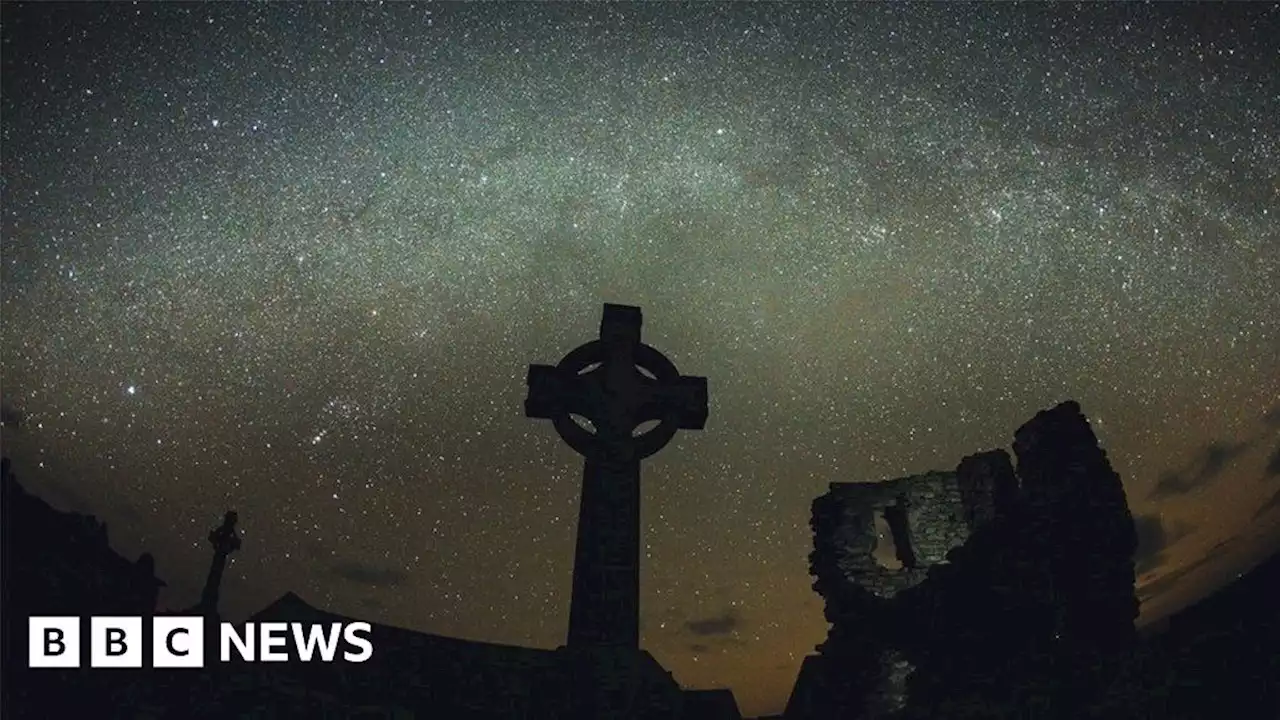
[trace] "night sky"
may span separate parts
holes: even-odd
[[[97,514],[122,554],[155,553],[168,608],[194,604],[211,556],[205,537],[229,507],[239,510],[244,541],[225,582],[223,609],[236,620],[290,590],[334,611],[440,634],[549,648],[564,641],[581,461],[544,422],[524,418],[525,372],[596,336],[604,301],[642,306],[645,338],[689,374],[709,377],[710,417],[705,430],[685,432],[643,467],[642,643],[687,687],[731,686],[746,714],[781,710],[802,658],[826,629],[807,569],[809,504],[832,481],[871,481],[955,466],[964,455],[1010,444],[1016,427],[1067,397],[1079,400],[1122,478],[1139,528],[1143,622],[1157,620],[1245,571],[1280,544],[1280,6],[756,5],[752,6],[87,4],[3,5],[3,442],[22,483],[58,507]]]

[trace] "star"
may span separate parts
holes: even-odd
[[[710,384],[708,428],[671,444],[643,475],[645,646],[687,687],[729,682],[747,715],[781,712],[801,661],[828,631],[805,559],[812,546],[809,504],[833,482],[871,482],[953,466],[970,453],[1010,445],[1012,431],[1038,411],[1071,397],[1094,419],[1152,554],[1143,623],[1173,612],[1277,543],[1251,520],[1270,495],[1263,475],[1276,445],[1268,421],[1280,392],[1276,139],[1274,9],[1233,4],[1232,21],[1201,29],[1177,6],[996,7],[976,23],[972,5],[456,5],[425,12],[407,5],[143,4],[54,10],[37,3],[8,7],[3,25],[5,210],[1,217],[4,401],[26,414],[20,431],[5,425],[4,448],[33,487],[79,490],[123,547],[147,547],[168,582],[161,604],[188,607],[208,561],[203,535],[234,504],[249,535],[237,558],[245,580],[225,589],[226,613],[243,617],[291,590],[322,587],[338,610],[374,606],[367,619],[486,641],[554,647],[563,642],[582,467],[550,430],[522,417],[525,372],[595,336],[603,302],[641,306],[646,341]],[[1212,573],[1169,578],[1222,542],[1243,538]],[[697,635],[720,619],[732,608],[734,633]],[[400,574],[400,585],[372,586],[359,579]]]

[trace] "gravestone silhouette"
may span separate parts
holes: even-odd
[[[639,649],[640,461],[662,449],[680,429],[703,429],[708,415],[706,377],[682,376],[671,361],[654,348],[641,342],[641,312],[639,308],[605,303],[599,339],[585,343],[566,355],[557,366],[530,365],[526,417],[551,420],[562,439],[585,459],[572,585],[568,646],[607,646]],[[651,420],[659,423],[647,432],[636,435],[636,428]],[[574,421],[575,414],[591,422],[594,432]]]

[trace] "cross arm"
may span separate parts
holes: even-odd
[[[640,414],[643,419],[661,419],[673,416],[678,428],[690,430],[699,430],[704,429],[708,414],[708,395],[707,378],[698,376],[680,376],[671,384],[653,383],[646,390],[648,396],[642,405]]]
[[[583,377],[559,367],[535,364],[529,366],[527,380],[528,392],[525,402],[526,417],[538,419],[554,419],[566,413],[590,414],[589,403]]]

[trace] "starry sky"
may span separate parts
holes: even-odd
[[[1123,479],[1139,532],[1142,622],[1156,621],[1226,582],[1280,546],[1280,81],[1278,6],[896,4],[604,5],[5,4],[3,10],[3,443],[23,484],[58,507],[97,514],[122,554],[155,553],[167,608],[195,603],[211,555],[204,537],[229,507],[239,510],[244,541],[224,583],[224,612],[240,618],[290,590],[329,610],[430,632],[551,648],[564,640],[581,463],[544,422],[524,418],[525,371],[597,336],[602,302],[642,306],[645,338],[689,374],[709,377],[710,419],[643,465],[642,643],[687,687],[731,686],[746,714],[780,711],[803,656],[826,635],[819,597],[808,587],[809,503],[833,481],[872,481],[955,466],[964,455],[1011,444],[1013,431],[1038,411],[1070,397],[1081,402]]]

